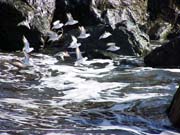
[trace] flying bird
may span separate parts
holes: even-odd
[[[23,44],[24,42],[23,52],[29,53],[33,51],[34,49],[35,48],[31,48],[30,45],[29,41],[27,40],[25,36],[23,36]]]
[[[78,38],[83,39],[85,39],[89,37],[91,35],[88,33],[86,33],[86,31],[84,27],[82,26],[79,27],[80,32],[80,36],[79,34]]]
[[[52,30],[57,29],[59,29],[63,27],[65,25],[62,23],[60,23],[60,20],[56,20],[58,21],[53,22]]]
[[[63,60],[64,62],[64,57],[70,57],[69,53],[67,51],[64,51],[60,52],[54,55],[60,57],[62,61]]]
[[[67,48],[76,48],[82,45],[80,44],[82,43],[77,43],[77,38],[75,36],[71,36],[72,40],[72,42],[71,42],[69,47]]]
[[[107,46],[109,46],[106,50],[114,52],[119,50],[121,48],[115,45],[117,44],[113,43],[108,43]]]
[[[101,39],[105,39],[111,36],[112,34],[110,32],[106,32],[106,31],[98,38]]]
[[[54,41],[52,42],[59,40],[62,36],[63,34],[62,33],[58,35],[56,32],[50,31],[46,34],[49,36],[48,42],[49,41]]]
[[[82,65],[88,58],[87,57],[83,57],[81,52],[78,46],[76,49],[76,61],[74,65],[77,66]]]
[[[72,15],[70,14],[72,13],[67,13],[66,15],[68,20],[65,24],[65,26],[70,25],[74,25],[78,23],[78,21],[73,19]]]

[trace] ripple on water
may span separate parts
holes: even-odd
[[[71,64],[65,62],[61,63],[54,57],[42,54],[34,54],[31,59],[32,66],[27,69],[19,70],[8,63],[3,62],[16,58],[17,59],[22,59],[22,55],[0,53],[1,58],[0,63],[0,88],[1,92],[0,97],[0,131],[3,134],[44,134],[48,135],[59,134],[118,134],[135,134],[139,135],[150,134],[156,134],[168,132],[169,133],[168,129],[172,128],[168,120],[165,112],[180,81],[180,69],[159,69],[144,67],[136,67],[140,65],[131,62],[142,62],[138,58],[132,57],[125,57],[121,56],[119,60],[130,61],[132,65],[126,65],[127,63],[118,64],[111,60],[104,60],[98,59],[86,61],[83,66],[78,66],[76,67]]]

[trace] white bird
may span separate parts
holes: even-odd
[[[109,43],[106,45],[110,47],[106,49],[106,50],[114,52],[115,51],[117,51],[121,48],[115,45],[117,44],[113,43]]]
[[[83,57],[79,48],[78,46],[76,49],[76,61],[74,65],[77,66],[82,65],[88,58],[87,57]]]
[[[65,23],[65,26],[70,25],[74,25],[78,23],[78,21],[73,19],[72,15],[70,14],[72,13],[68,13],[66,14],[67,16],[68,21]]]
[[[58,21],[53,22],[52,30],[57,29],[59,29],[63,27],[65,25],[62,23],[60,23],[60,20],[56,20]]]
[[[70,57],[69,53],[66,51],[62,51],[64,52],[60,52],[54,55],[60,57],[62,61],[63,60],[64,62],[64,57]]]
[[[26,38],[27,37],[23,36],[23,44],[24,42],[23,52],[29,53],[33,51],[34,49],[35,48],[31,48],[29,42]]]
[[[50,31],[46,34],[49,36],[48,42],[49,41],[55,41],[59,40],[62,36],[63,34],[62,33],[58,35],[56,32]]]
[[[105,39],[112,35],[110,32],[106,32],[106,31],[98,38],[101,39]]]
[[[29,30],[30,28],[29,21],[27,19],[17,24],[17,26],[24,26],[28,28]]]
[[[86,31],[84,27],[82,26],[79,27],[80,32],[80,36],[79,34],[78,38],[83,39],[85,39],[89,37],[91,35],[88,33],[86,33]]]
[[[82,45],[80,44],[82,43],[77,43],[77,38],[75,36],[71,36],[72,40],[72,42],[71,42],[69,47],[67,48],[76,48]]]
[[[23,62],[24,65],[29,66],[30,65],[29,58],[29,54],[28,53],[23,51],[25,57],[22,62]]]

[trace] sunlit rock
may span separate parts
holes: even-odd
[[[29,41],[31,45],[35,48],[35,50],[39,49],[40,45],[42,44],[41,41],[41,37],[45,35],[47,31],[50,27],[50,24],[52,20],[52,17],[55,6],[55,0],[42,0],[34,1],[30,0],[26,1],[22,0],[7,0],[9,1],[0,0],[0,21],[1,19],[0,26],[0,44],[1,42],[0,48],[4,50],[12,51],[17,50],[21,50],[23,46],[22,40],[22,35],[25,35]],[[19,23],[27,19],[28,18],[29,25],[30,29],[22,25],[18,26]]]

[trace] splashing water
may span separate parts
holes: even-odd
[[[55,57],[42,54],[35,54],[31,59],[32,67],[20,70],[6,61],[13,59],[22,59],[24,56],[18,56],[15,54],[10,54],[0,53],[0,91],[0,133],[5,134],[34,134],[57,135],[62,134],[66,135],[79,134],[98,134],[107,135],[111,134],[140,135],[147,135],[165,133],[176,133],[179,132],[173,129],[166,115],[166,110],[180,81],[180,69],[156,69],[145,67],[139,67],[129,64],[116,64],[117,62],[110,60],[95,59],[95,60],[86,61],[82,67],[76,67],[71,63],[61,63]],[[140,58],[120,56],[117,61],[125,60],[141,62]]]

